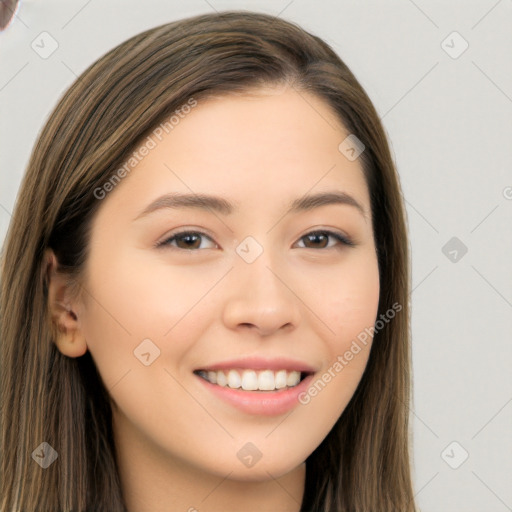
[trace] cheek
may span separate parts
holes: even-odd
[[[175,268],[143,259],[136,253],[116,258],[106,258],[100,254],[92,255],[90,262],[90,279],[86,285],[85,304],[81,318],[81,327],[86,339],[89,350],[107,387],[115,383],[130,369],[137,369],[141,366],[140,353],[150,352],[149,360],[162,356],[169,356],[178,368],[188,350],[203,330],[203,325],[211,316],[211,312],[204,309],[203,301],[223,273],[222,269],[211,269],[201,272],[193,268]],[[116,265],[106,266],[99,263],[106,260],[117,261]]]
[[[342,264],[336,269],[328,269],[320,271],[306,288],[311,308],[318,318],[322,320],[318,325],[323,324],[324,339],[331,352],[331,358],[345,350],[358,335],[374,325],[378,310],[380,289],[378,263],[375,253],[370,250],[358,253]]]
[[[312,414],[317,414],[326,435],[343,411],[353,395],[359,383],[367,363],[372,343],[372,335],[378,311],[380,286],[377,258],[373,252],[358,255],[351,265],[346,265],[338,271],[331,273],[330,279],[322,279],[323,289],[310,288],[311,303],[316,305],[316,312],[323,321],[318,323],[318,334],[323,337],[327,358],[321,371],[300,399],[301,404]]]
[[[190,379],[190,363],[187,358],[213,314],[214,302],[203,299],[219,278],[219,272],[211,271],[198,275],[197,270],[187,269],[178,270],[139,261],[125,256],[114,269],[98,265],[94,266],[87,288],[93,293],[88,294],[82,321],[82,327],[88,347],[106,389],[118,410],[143,431],[158,433],[163,443],[167,442],[165,434],[172,424],[174,444],[187,446],[191,432],[190,425],[194,423],[194,435],[208,440],[212,426],[204,417],[204,411],[192,398],[182,383]],[[154,430],[156,425],[167,425],[164,430]]]

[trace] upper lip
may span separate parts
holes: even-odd
[[[270,370],[277,371],[281,370],[294,371],[298,371],[306,373],[314,373],[315,369],[310,365],[304,362],[282,357],[273,358],[251,357],[250,358],[234,359],[204,366],[196,369],[198,370],[213,371],[233,369],[262,370]]]

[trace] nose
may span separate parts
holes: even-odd
[[[291,331],[298,326],[300,319],[300,300],[294,292],[294,287],[288,272],[284,272],[282,266],[276,267],[264,253],[257,260],[249,264],[242,260],[238,260],[230,276],[231,282],[227,284],[229,294],[223,309],[223,321],[227,328],[238,331],[244,330],[256,332],[261,336],[268,336],[279,331]]]

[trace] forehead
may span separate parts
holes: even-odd
[[[152,145],[137,162],[129,174],[111,195],[113,202],[120,200],[122,196],[133,204],[152,199],[164,193],[173,191],[224,196],[236,205],[251,207],[270,205],[272,201],[287,203],[309,192],[337,189],[355,196],[369,210],[369,197],[360,159],[350,161],[338,148],[349,134],[336,114],[325,101],[309,93],[284,86],[255,90],[242,94],[222,96],[199,100],[194,108],[188,109],[170,129],[153,131],[140,147]]]

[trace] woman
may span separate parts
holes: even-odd
[[[260,13],[228,12],[186,19],[149,30],[116,47],[86,70],[64,95],[41,133],[23,182],[3,252],[1,301],[1,361],[2,461],[1,510],[143,511],[152,510],[415,511],[408,449],[409,359],[409,271],[405,217],[399,183],[382,126],[369,99],[349,69],[324,42],[290,23]]]

